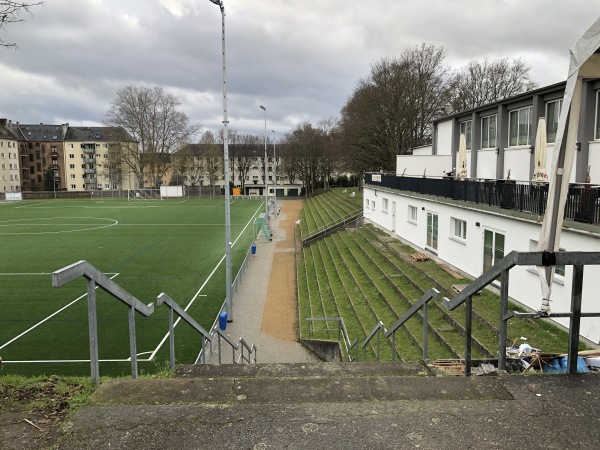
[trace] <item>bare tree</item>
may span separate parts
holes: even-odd
[[[365,170],[394,170],[397,155],[408,153],[412,148],[426,144],[431,140],[431,123],[434,118],[445,113],[448,100],[448,69],[444,62],[444,53],[442,48],[423,44],[405,51],[399,59],[387,58],[373,64],[369,78],[360,80],[355,90],[342,110],[341,129],[343,133],[347,169],[358,174]]]
[[[185,113],[179,110],[180,102],[178,98],[166,92],[160,87],[140,87],[128,86],[118,91],[106,115],[105,123],[109,126],[122,126],[138,143],[131,143],[124,148],[122,154],[124,161],[137,177],[140,188],[144,187],[145,180],[154,187],[159,186],[171,163],[171,154],[184,147],[199,130],[200,125],[189,125],[189,119]]]
[[[30,8],[36,6],[42,5],[44,2],[41,1],[37,2],[18,2],[7,0],[0,0],[0,30],[5,31],[8,24],[23,22],[26,20],[22,18],[22,14],[25,13],[31,14]],[[16,47],[15,43],[7,42],[0,38],[0,46],[7,47]]]
[[[202,135],[200,144],[201,144],[203,150],[202,158],[204,162],[204,175],[208,178],[211,196],[215,194],[216,182],[222,177],[224,172],[223,163],[223,153],[221,147],[216,141],[212,132],[208,131]]]
[[[262,147],[262,139],[255,135],[245,134],[240,137],[236,152],[236,161],[235,165],[240,179],[240,186],[243,192],[245,192],[246,178],[248,175],[250,170],[257,162],[259,151]]]
[[[521,58],[502,58],[493,60],[472,61],[453,74],[451,85],[451,98],[450,102],[451,112],[460,112],[498,101],[534,89],[538,85],[530,79],[529,72],[531,68]]]

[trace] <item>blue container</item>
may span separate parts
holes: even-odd
[[[227,312],[223,311],[225,312],[220,313],[219,318],[219,328],[223,331],[225,331],[227,326]]]
[[[256,253],[256,244],[253,243],[251,247],[251,251],[252,255],[255,255]]]

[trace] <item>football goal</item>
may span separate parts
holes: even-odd
[[[161,193],[160,189],[131,189],[127,191],[127,197],[128,201],[141,200],[161,200]]]

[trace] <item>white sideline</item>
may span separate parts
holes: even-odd
[[[198,290],[184,309],[186,312],[192,305],[200,294],[200,293],[212,277],[218,268],[225,259],[226,255],[224,255],[217,264],[206,280]],[[253,223],[254,218],[259,211],[262,210],[262,202],[260,207],[259,206],[251,218],[246,225],[240,232],[238,236],[232,244],[231,246],[233,247],[251,223]],[[160,342],[156,348],[152,353],[148,359],[153,360],[160,349],[169,337],[169,333],[167,332]],[[179,316],[174,323],[173,328],[180,322],[181,318]]]
[[[62,308],[56,311],[49,316],[44,319],[31,327],[17,336],[7,342],[0,347],[0,351],[7,346],[20,338],[44,323],[56,315],[63,311],[77,302],[83,298],[87,296],[87,292]],[[118,272],[109,278],[112,279],[118,276]],[[97,285],[94,289],[98,289]]]

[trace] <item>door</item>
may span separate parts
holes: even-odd
[[[490,269],[493,265],[504,257],[504,250],[505,236],[501,233],[486,229],[484,232],[483,259],[483,273]]]
[[[426,246],[436,251],[437,251],[438,245],[438,214],[429,212],[427,214],[427,241]]]
[[[397,231],[395,230],[396,216],[396,202],[392,201],[391,217],[392,221],[391,226],[391,231],[393,232]]]

